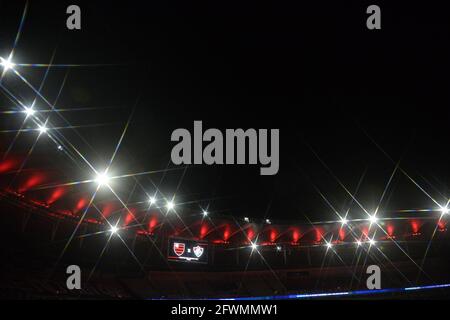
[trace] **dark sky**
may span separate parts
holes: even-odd
[[[259,176],[259,166],[195,166],[187,170],[177,193],[181,202],[193,202],[217,212],[277,219],[334,219],[333,211],[318,194],[319,189],[339,212],[348,209],[350,198],[338,181],[354,193],[361,180],[357,198],[369,210],[375,209],[396,162],[431,195],[441,202],[448,196],[447,187],[449,176],[448,128],[449,118],[449,27],[445,9],[436,5],[416,6],[409,2],[379,3],[382,11],[382,30],[370,31],[365,26],[369,2],[353,1],[238,2],[184,1],[176,2],[144,1],[111,2],[107,1],[69,2],[31,1],[14,60],[26,63],[48,63],[55,52],[54,64],[108,64],[104,66],[52,68],[42,92],[53,102],[66,75],[66,82],[58,102],[60,108],[90,107],[96,110],[66,112],[65,116],[74,125],[110,124],[102,127],[79,128],[78,133],[91,145],[90,149],[71,129],[63,132],[95,166],[102,166],[111,155],[134,105],[133,117],[112,170],[119,174],[163,169],[170,165],[171,132],[179,127],[192,130],[193,120],[202,120],[205,128],[280,128],[280,172],[275,176]],[[426,208],[434,205],[400,170],[394,177],[382,206],[382,210]],[[0,6],[0,55],[5,56],[11,50],[24,6],[23,1],[1,1]],[[55,151],[50,143],[41,140],[34,156],[48,159],[49,166],[59,168],[72,180],[90,174],[86,167],[78,168],[67,158],[50,156]],[[165,194],[172,195],[183,175],[183,169],[165,174],[161,184],[162,174],[151,175]],[[82,10],[82,31],[68,31],[65,27],[65,8],[70,4],[79,4]],[[28,68],[22,72],[38,87],[46,69]],[[32,101],[34,95],[7,79],[24,100]],[[15,152],[22,153],[33,139],[25,137],[16,147]],[[1,125],[16,127],[17,121],[4,118]],[[362,214],[354,203],[350,215],[356,218]],[[124,181],[120,192],[129,192],[130,181]],[[150,194],[153,187],[147,179],[141,179]],[[2,135],[2,141],[10,142],[11,136]],[[60,121],[52,115],[52,124]],[[132,197],[143,197],[137,191]],[[2,105],[9,102],[2,96]]]

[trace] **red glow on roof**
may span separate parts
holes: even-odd
[[[292,240],[294,243],[298,242],[299,238],[300,238],[300,234],[298,230],[296,229],[294,229],[292,233]]]
[[[392,224],[388,224],[386,229],[387,233],[390,236],[388,237],[392,237],[394,234],[394,226]]]
[[[4,173],[9,171],[15,167],[16,163],[14,160],[10,159],[6,160],[5,160],[1,162],[0,163],[0,173]]]
[[[342,241],[344,241],[346,234],[345,235],[345,230],[342,228],[340,228],[339,233],[339,239]]]
[[[228,240],[230,236],[230,231],[228,227],[226,227],[224,231],[223,236],[224,241],[228,241]]]
[[[417,234],[419,232],[420,226],[419,222],[416,220],[412,220],[411,223],[412,232],[415,234]]]
[[[208,232],[208,226],[205,222],[204,225],[203,223],[200,229],[200,237],[201,239],[205,237]]]
[[[362,233],[362,239],[367,239],[369,234],[369,229],[366,225],[364,228],[363,226]]]
[[[270,242],[275,242],[277,237],[277,233],[276,230],[272,229],[270,232]]]
[[[254,238],[255,234],[252,228],[248,228],[247,235],[248,239],[251,240]]]
[[[105,217],[103,218],[107,218],[117,209],[113,203],[106,203],[102,208],[102,215]]]
[[[134,210],[128,210],[128,212],[126,216],[124,224],[125,226],[130,224],[130,223],[136,219]]]
[[[316,234],[316,242],[320,242],[321,241],[323,236],[322,234],[322,230],[318,228],[315,228]]]
[[[158,221],[156,216],[152,216],[149,221],[148,226],[149,232],[153,232],[158,223]]]
[[[45,178],[43,174],[37,173],[35,174],[34,174],[28,179],[25,182],[19,189],[19,192],[23,192],[27,191],[32,188],[38,185],[43,182],[44,182]]]
[[[85,198],[80,198],[82,199],[79,199],[75,207],[74,212],[78,212],[82,210],[83,208],[87,206],[88,202]]]
[[[50,205],[52,204],[62,197],[66,192],[67,191],[66,188],[62,187],[58,187],[52,192],[50,196],[46,202]]]

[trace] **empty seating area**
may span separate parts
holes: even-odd
[[[25,272],[16,272],[12,275],[3,274],[0,283],[0,299],[70,299],[126,299],[131,297],[126,288],[123,287],[120,282],[112,278],[105,278],[95,279],[88,282],[84,281],[81,289],[69,290],[66,285],[66,279],[60,275],[57,279],[47,279],[41,274],[29,274]]]

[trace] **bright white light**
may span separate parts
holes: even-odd
[[[208,212],[205,210],[203,210],[203,215],[206,216],[208,215]]]
[[[256,243],[251,243],[252,250],[258,249],[256,248],[258,247]]]
[[[95,179],[95,181],[98,185],[99,186],[107,185],[110,179],[108,175],[107,175],[105,171],[104,173],[98,173]]]
[[[166,204],[167,209],[170,210],[174,209],[175,205],[173,201],[168,201]]]
[[[446,205],[445,207],[441,207],[441,208],[440,210],[443,215],[445,214],[449,214],[450,210]]]
[[[119,227],[113,226],[110,228],[110,232],[113,234],[117,233],[119,229],[117,228]]]
[[[375,214],[369,217],[369,219],[370,223],[372,224],[377,223],[378,219]]]
[[[264,221],[268,224],[271,224],[271,221],[268,219],[267,219]]]
[[[332,243],[331,242],[327,242],[326,245],[328,249],[332,248]]]
[[[15,64],[11,61],[11,57],[10,57],[7,59],[1,58],[0,56],[0,64],[5,72],[9,70],[9,69],[13,69],[15,66]]]
[[[377,242],[373,239],[370,239],[369,241],[370,245],[375,245],[376,243]]]
[[[357,246],[361,246],[362,244],[363,243],[359,240],[356,241]]]
[[[63,150],[63,147],[60,145],[58,145],[57,148],[60,152],[61,151]]]
[[[35,110],[31,107],[25,107],[25,111],[24,111],[26,115],[26,117],[27,117],[31,116],[35,114]]]
[[[279,251],[283,250],[282,249],[282,247],[280,246],[276,246],[276,250]]]
[[[43,134],[47,132],[48,130],[48,128],[44,125],[39,125],[38,129],[41,135],[42,134]]]
[[[341,221],[342,225],[346,225],[348,222],[348,220],[344,217],[340,219],[342,220]]]
[[[247,222],[249,222],[249,218],[248,217],[244,217],[244,221]]]
[[[150,205],[152,205],[156,203],[156,201],[155,197],[150,197],[148,201],[149,201]]]

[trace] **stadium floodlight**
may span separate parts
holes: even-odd
[[[48,130],[48,128],[44,125],[40,125],[39,124],[38,129],[41,135],[42,134],[43,134],[47,132]]]
[[[444,206],[440,208],[440,210],[442,214],[442,215],[449,214],[450,210],[447,206]]]
[[[346,225],[348,223],[348,219],[347,221],[346,217],[342,217],[341,219],[341,223],[342,225]]]
[[[362,243],[359,239],[358,241],[357,239],[356,244],[358,247],[362,245]]]
[[[203,210],[203,216],[206,216],[204,217],[208,216],[208,212],[205,210]]]
[[[375,245],[376,243],[377,242],[373,239],[370,239],[369,242],[370,245]]]
[[[105,185],[107,185],[109,182],[110,178],[107,174],[106,171],[102,173],[98,173],[95,179],[95,181],[98,185],[99,187]]]
[[[244,221],[248,223],[250,221],[248,217],[244,217]]]
[[[26,114],[26,118],[27,117],[34,115],[36,111],[31,107],[25,107],[24,110],[25,108],[24,113]]]
[[[155,197],[149,197],[148,202],[149,200],[150,205],[152,205],[156,203],[156,201]]]
[[[167,209],[169,210],[173,210],[175,206],[174,202],[172,201],[167,201],[166,206]]]
[[[12,69],[16,66],[15,65],[11,60],[11,57],[7,58],[9,59],[5,59],[1,57],[0,58],[0,64],[3,68],[4,72],[9,71],[7,70]]]
[[[327,242],[326,245],[328,249],[331,249],[333,245],[332,244],[331,242]]]
[[[271,223],[270,219],[267,219],[265,220],[266,224],[271,224]]]
[[[251,246],[252,250],[258,249],[256,248],[258,247],[256,243],[251,242]]]
[[[117,226],[111,226],[110,231],[113,235],[114,234],[117,233],[119,229],[118,228]]]
[[[374,214],[370,216],[369,219],[370,223],[372,224],[377,223],[378,219],[375,214]]]

